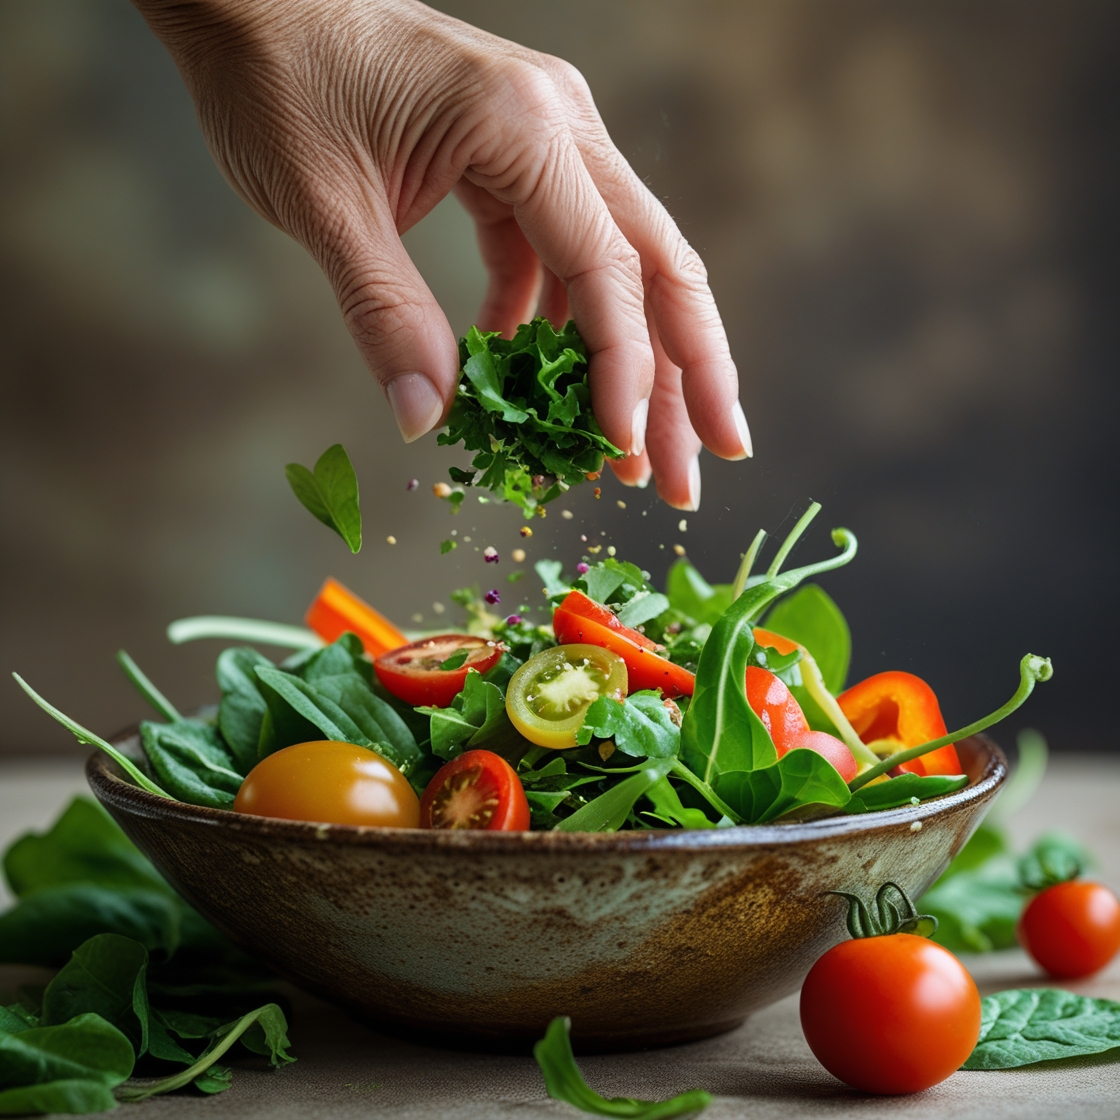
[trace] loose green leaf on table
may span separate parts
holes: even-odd
[[[534,1055],[543,1074],[548,1095],[554,1099],[565,1102],[587,1113],[630,1120],[662,1120],[699,1113],[711,1103],[712,1095],[700,1090],[685,1092],[669,1100],[658,1102],[624,1098],[605,1098],[594,1092],[586,1083],[575,1061],[569,1036],[570,1018],[558,1017],[551,1021],[544,1037],[534,1046]]]
[[[311,471],[299,464],[293,463],[287,465],[285,471],[289,484],[299,500],[316,518],[339,534],[353,553],[359,552],[362,542],[362,530],[357,481],[353,467],[343,446],[335,443],[322,454]]]
[[[1096,999],[1054,989],[1031,988],[999,992],[983,999],[980,1036],[976,1048],[961,1069],[984,1070],[1013,1068],[1045,1061],[1098,1054],[1120,1047],[1120,1003],[1104,999]]]
[[[0,1116],[20,1116],[46,1114],[74,1114],[103,1112],[116,1108],[117,1102],[111,1087],[101,1080],[75,1078],[51,1081],[0,1090]]]
[[[586,745],[594,737],[613,740],[618,750],[632,757],[641,758],[668,758],[677,756],[680,746],[680,729],[658,692],[654,690],[643,690],[630,694],[622,702],[609,697],[601,697],[590,705],[576,737],[578,745]]]
[[[60,1081],[92,1081],[111,1087],[118,1085],[131,1074],[135,1063],[133,1046],[124,1034],[96,1013],[78,1015],[65,1024],[30,1028],[17,1034],[0,1033],[0,1085],[7,1089]],[[5,1103],[0,1095],[0,1107]]]

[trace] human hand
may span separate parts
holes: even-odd
[[[459,370],[455,335],[399,239],[453,189],[474,219],[490,282],[478,326],[508,334],[538,308],[555,323],[573,316],[589,350],[593,409],[606,437],[630,454],[612,465],[623,482],[645,486],[652,471],[661,497],[679,509],[698,508],[700,442],[725,459],[751,455],[750,435],[738,398],[737,374],[701,260],[613,145],[580,73],[568,63],[497,38],[411,0],[133,0],[171,52],[193,96],[211,153],[234,189],[260,214],[300,242],[316,258],[334,287],[347,327],[387,397],[406,442],[441,424],[453,399]]]

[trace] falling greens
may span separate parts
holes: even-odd
[[[356,475],[345,448],[340,444],[334,444],[321,455],[312,471],[297,463],[288,464],[284,471],[292,490],[300,501],[315,517],[341,536],[353,554],[359,552],[362,544],[362,527]]]

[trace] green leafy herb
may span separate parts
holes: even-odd
[[[984,1070],[1014,1068],[1043,1061],[1097,1054],[1120,1047],[1120,1003],[1104,999],[1095,999],[1059,990],[1032,988],[999,992],[983,999],[980,1035],[975,1050],[961,1068],[965,1070]]]
[[[516,744],[518,755],[530,746],[513,728],[506,713],[504,693],[501,688],[473,670],[468,670],[463,689],[448,708],[423,707],[416,709],[431,718],[431,745],[434,755],[448,762],[467,749],[486,748],[507,756],[510,744]]]
[[[672,608],[696,622],[714,624],[733,602],[732,584],[710,585],[689,561],[682,559],[675,562],[669,569],[666,584],[667,596]]]
[[[512,340],[472,327],[460,344],[462,376],[445,431],[437,439],[442,446],[463,443],[467,450],[476,452],[471,464],[475,473],[453,470],[453,482],[483,487],[521,507],[528,514],[602,468],[604,456],[618,459],[624,454],[604,437],[591,411],[586,349],[572,322],[556,333],[546,319],[538,318],[520,327]]]
[[[572,1105],[584,1112],[629,1120],[662,1120],[701,1112],[713,1099],[707,1092],[696,1090],[683,1093],[667,1101],[655,1102],[624,1098],[604,1098],[588,1087],[576,1064],[570,1041],[570,1018],[559,1017],[552,1020],[543,1039],[534,1046],[534,1055],[542,1071],[549,1096]]]
[[[651,759],[639,766],[634,773],[595,798],[556,825],[556,830],[574,832],[593,832],[616,831],[625,823],[638,800],[643,796],[671,771],[674,759]]]
[[[457,549],[458,543],[453,539],[448,538],[442,541],[440,545],[440,551],[441,555],[445,555]]]
[[[842,613],[833,600],[817,584],[808,584],[776,604],[766,617],[765,628],[805,646],[815,659],[827,688],[834,694],[844,690],[851,654],[851,640],[849,627]]]
[[[851,796],[843,779],[828,760],[812,750],[798,748],[789,751],[770,765],[750,771],[721,772],[715,783],[716,793],[727,802],[746,823],[763,823],[774,820],[792,811],[820,807],[832,810],[845,807]]]
[[[643,690],[629,695],[621,702],[609,697],[600,697],[587,708],[583,724],[577,733],[577,744],[586,745],[594,737],[613,740],[619,751],[632,757],[643,758],[669,758],[678,755],[680,746],[680,730],[657,690]]]
[[[326,450],[317,461],[313,472],[299,464],[293,463],[286,465],[285,472],[289,483],[297,498],[317,519],[339,534],[353,553],[359,552],[362,542],[362,531],[357,482],[352,464],[343,446],[337,443]]]
[[[968,776],[922,775],[905,773],[886,782],[865,786],[854,792],[844,807],[847,813],[861,813],[889,809],[942,796],[960,789],[968,784]]]
[[[143,672],[125,650],[118,650],[117,659],[125,673],[137,690],[162,717],[169,721],[177,721],[182,717],[171,703]]]

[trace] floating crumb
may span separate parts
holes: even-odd
[[[598,481],[601,477],[602,471],[596,471],[594,472],[588,472],[585,476],[587,481]]]
[[[910,831],[915,832],[921,831],[923,826],[921,820],[915,820],[910,826]]]
[[[648,515],[648,510],[642,509],[641,514],[643,517]]]
[[[432,607],[433,611],[438,615],[443,614],[446,608],[444,604],[440,602],[433,602]]]
[[[519,569],[511,572],[507,575],[507,582],[514,583],[523,578],[525,574],[524,570]]]
[[[625,510],[627,508],[625,500],[620,499],[615,503],[619,509]]]
[[[573,512],[569,509],[564,509],[561,513],[562,518],[566,520],[571,520],[574,516]]]
[[[678,531],[682,533],[687,532],[688,527],[686,519],[682,518],[678,524]]]
[[[535,515],[541,518],[545,518],[547,515],[547,511],[543,505],[538,505],[535,511]]]
[[[486,603],[490,605],[495,605],[499,604],[501,600],[499,591],[496,589],[491,589],[485,593],[483,597]]]
[[[615,546],[612,545],[607,547],[607,552],[609,556],[614,557],[617,551]]]
[[[483,552],[483,556],[486,563],[499,563],[499,555],[496,549],[492,546],[487,546]]]
[[[423,617],[421,613],[417,612],[411,616],[411,621],[416,624],[422,623]]]
[[[590,566],[585,562],[581,562],[577,564],[576,570],[579,575],[585,575],[590,570]]]
[[[607,761],[615,752],[616,748],[614,743],[608,740],[600,744],[598,748],[598,754],[602,761]]]
[[[489,504],[491,500],[489,497],[481,494],[477,496],[479,504]]]
[[[681,543],[677,543],[673,545],[673,550],[677,556],[683,557],[686,553],[685,547]]]
[[[666,546],[662,543],[658,545],[659,550],[664,550]]]
[[[921,803],[919,797],[914,796],[910,798],[910,804],[917,807]]]
[[[526,554],[525,549],[517,548],[511,551],[511,558],[514,563],[523,563],[526,558]]]
[[[520,535],[524,538],[529,538],[533,536],[533,531],[531,527],[527,525],[523,525],[519,531]]]
[[[395,545],[397,542],[397,538],[393,535],[388,535],[386,538],[386,542],[390,545]]]
[[[417,489],[419,485],[419,480],[415,478],[410,479],[406,486],[406,490],[411,492]]]
[[[446,500],[452,495],[452,487],[446,482],[441,481],[433,484],[432,489],[433,494],[438,498]]]
[[[445,555],[450,552],[456,549],[458,545],[456,541],[451,539],[446,539],[440,543],[440,551],[441,555]]]
[[[595,487],[593,493],[595,499],[597,500],[601,498],[601,494],[602,492],[600,487]]]
[[[599,543],[594,545],[588,545],[588,552],[592,554],[598,554],[601,550],[602,547]]]
[[[466,535],[462,538],[464,543],[471,543],[472,538]]]

